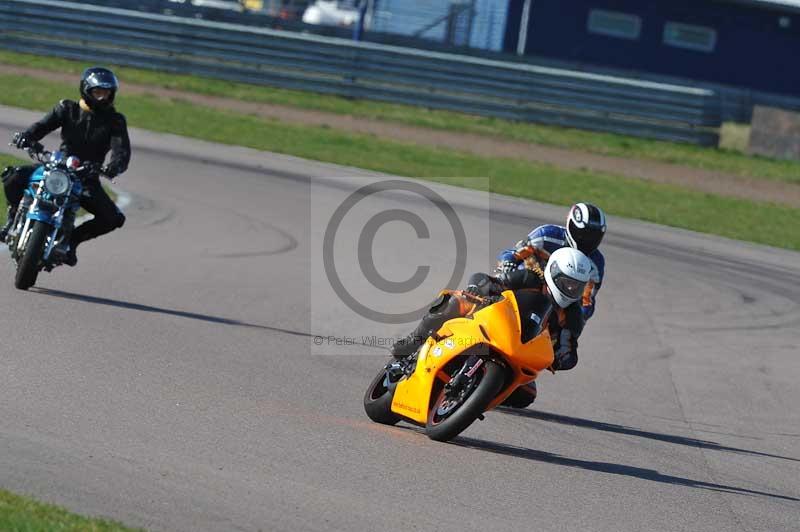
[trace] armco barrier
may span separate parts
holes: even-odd
[[[51,0],[0,0],[0,46],[11,50],[47,54],[99,63],[105,62],[252,83],[452,110],[489,116],[706,145],[717,145],[720,122],[720,95],[710,90],[472,57],[194,19]]]

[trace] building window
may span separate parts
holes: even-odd
[[[692,50],[706,52],[711,52],[715,49],[717,38],[717,32],[714,28],[671,22],[667,22],[664,27],[663,42],[670,46]]]
[[[596,9],[592,9],[589,13],[587,28],[590,33],[634,40],[638,39],[641,33],[642,22],[641,17],[621,12],[611,11]]]

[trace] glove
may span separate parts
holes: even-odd
[[[482,295],[478,286],[474,284],[469,284],[463,291],[464,294],[471,296],[478,297],[482,297]]]
[[[495,268],[495,272],[500,273],[508,273],[514,271],[518,269],[518,265],[515,261],[509,260],[504,260]]]
[[[509,274],[513,272],[502,272],[494,276],[495,282],[503,289],[508,286],[509,280]]]
[[[24,149],[30,146],[31,144],[30,140],[21,133],[16,133],[13,138],[12,143],[16,148],[20,149]]]

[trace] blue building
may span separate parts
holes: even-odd
[[[800,71],[793,59],[793,50],[800,51],[800,0],[510,0],[502,50],[513,54],[524,50],[524,55],[566,61],[574,64],[593,65],[621,70],[644,71],[662,75],[693,79],[800,97]],[[527,2],[529,16],[526,36],[519,30]]]

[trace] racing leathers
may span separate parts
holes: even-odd
[[[546,264],[549,257],[555,250],[568,246],[565,227],[551,224],[547,224],[538,227],[531,231],[526,238],[520,241],[512,248],[504,250],[498,255],[498,271],[507,272],[526,267],[531,268],[534,263],[543,268]],[[593,264],[591,275],[584,291],[581,303],[581,313],[584,322],[591,318],[596,308],[596,296],[602,284],[605,266],[605,258],[598,248],[586,254]]]
[[[551,370],[570,370],[578,363],[578,338],[582,332],[583,322],[580,304],[577,302],[565,308],[560,307],[554,303],[547,319],[547,325],[554,344],[555,358]],[[464,315],[474,309],[474,305],[467,305],[463,299],[448,294],[439,297],[432,305],[415,330],[408,336],[393,344],[391,351],[396,358],[404,358],[413,354],[424,342],[430,336],[434,335],[446,321]],[[482,273],[473,274],[469,280],[466,293],[486,297],[496,296],[506,290],[518,291],[531,290],[549,295],[541,269],[532,269],[525,268],[493,276]]]
[[[60,149],[65,154],[78,157],[83,163],[92,162],[101,166],[107,153],[111,152],[110,160],[104,171],[111,178],[127,170],[130,161],[131,151],[125,117],[112,108],[92,110],[82,101],[62,100],[41,120],[35,123],[20,135],[30,143],[37,142],[59,127],[62,142]],[[86,178],[80,203],[83,208],[95,216],[72,232],[70,246],[73,253],[75,247],[82,242],[102,235],[120,227],[125,223],[125,217],[101,186],[98,175]],[[3,173],[3,185],[9,207],[9,216],[13,215],[28,185],[29,178],[38,166],[31,165],[14,168],[8,168]]]

